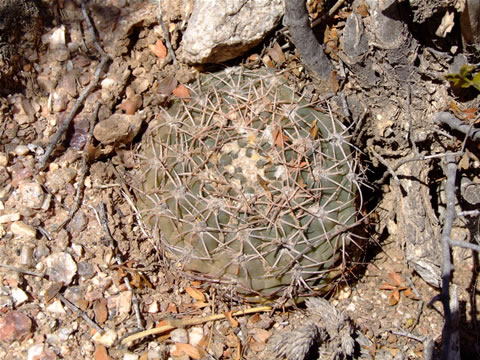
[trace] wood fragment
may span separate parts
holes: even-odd
[[[160,334],[166,332],[170,331],[176,328],[183,328],[189,326],[199,325],[210,321],[214,321],[218,320],[225,319],[225,314],[217,314],[213,315],[185,320],[172,320],[168,321],[168,325],[161,326],[134,334],[127,337],[122,340],[120,344],[124,345],[147,336]],[[240,311],[235,312],[230,315],[234,316],[239,316],[251,314],[261,312],[267,312],[273,309],[269,306],[260,306],[262,307],[251,308],[246,310]]]
[[[333,67],[330,61],[325,54],[321,45],[318,41],[311,27],[308,13],[305,2],[296,0],[285,0],[285,21],[291,36],[294,44],[298,51],[305,65],[319,77],[323,81],[327,81],[330,77],[333,71]]]

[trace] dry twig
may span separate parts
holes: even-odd
[[[88,157],[88,153],[86,151],[87,146],[89,145],[93,136],[93,132],[94,126],[98,113],[100,106],[98,102],[93,113],[90,119],[89,130],[86,141],[85,145],[85,149],[82,156],[82,164],[80,172],[80,178],[77,184],[77,189],[73,207],[70,210],[68,215],[64,221],[55,228],[54,231],[58,231],[66,225],[73,217],[80,207],[80,203],[82,196],[84,185],[85,180],[87,172]]]
[[[168,50],[168,54],[172,57],[174,65],[178,65],[178,64],[173,48],[171,44],[169,33],[163,20],[163,14],[161,6],[162,4],[162,0],[157,0],[158,4],[158,20],[162,30],[165,40],[166,46]]]
[[[60,301],[72,311],[84,319],[89,325],[97,330],[97,331],[102,332],[104,331],[101,327],[92,320],[79,308],[72,303],[61,294],[57,292],[56,296]]]
[[[109,242],[109,245],[113,251],[115,255],[115,259],[118,265],[122,264],[121,258],[116,250],[115,243],[108,226],[108,220],[103,202],[100,202],[98,206],[97,210],[100,216],[100,222],[104,230],[106,236]],[[136,318],[137,322],[137,326],[139,329],[143,329],[143,326],[139,308],[139,302],[137,297],[135,293],[132,288],[128,278],[124,276],[123,280],[127,288],[132,294],[132,304]]]
[[[214,321],[224,319],[227,317],[223,314],[218,314],[214,315],[206,316],[203,317],[184,320],[168,320],[168,325],[163,326],[154,328],[134,334],[123,339],[121,342],[122,346],[131,342],[147,336],[160,334],[166,332],[170,331],[176,328],[183,328],[189,326],[199,325],[210,321]],[[267,312],[272,310],[272,308],[268,306],[260,306],[262,307],[251,308],[246,310],[240,311],[235,312],[230,315],[234,316],[239,316],[251,314],[261,312]]]

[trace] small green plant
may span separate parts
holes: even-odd
[[[461,68],[459,73],[449,74],[444,77],[448,80],[456,87],[466,88],[473,87],[479,91],[480,91],[480,73],[476,73],[474,76],[472,73],[474,69],[474,66],[464,64]]]
[[[358,188],[355,156],[348,141],[348,129],[332,116],[319,111],[289,88],[281,75],[238,68],[231,68],[221,72],[202,76],[189,90],[192,97],[177,101],[150,123],[138,155],[140,171],[137,188],[139,210],[145,223],[160,242],[166,255],[181,269],[196,272],[199,279],[209,279],[233,285],[238,292],[256,299],[276,297],[287,293],[294,296],[323,292],[341,270],[338,262],[349,258],[350,229],[358,220]]]

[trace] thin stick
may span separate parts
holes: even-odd
[[[166,46],[168,50],[168,52],[172,57],[174,65],[177,65],[178,63],[176,58],[175,53],[171,44],[170,39],[169,33],[163,21],[163,14],[161,6],[162,2],[162,0],[157,0],[158,2],[158,20],[164,35]]]
[[[39,273],[30,271],[26,269],[22,268],[15,267],[10,265],[0,263],[0,267],[2,267],[9,270],[24,274],[38,277],[42,278],[46,277],[44,273]]]
[[[400,331],[392,330],[390,332],[395,335],[400,336],[406,337],[417,341],[422,343],[425,341],[425,337],[418,336],[413,334],[412,333],[401,330]]]
[[[39,160],[38,168],[42,171],[45,167],[49,157],[55,148],[58,142],[70,125],[71,122],[87,97],[93,89],[98,83],[104,68],[108,62],[112,59],[110,55],[106,54],[99,44],[96,38],[93,26],[88,16],[85,5],[84,0],[82,0],[81,5],[82,13],[87,23],[88,29],[93,39],[95,47],[99,52],[102,58],[95,72],[95,78],[84,90],[74,104],[68,117],[48,144],[44,154]]]
[[[346,0],[338,0],[334,5],[328,12],[329,13],[319,18],[312,22],[312,28],[316,27],[317,26],[325,20],[333,15],[338,9],[345,1]]]
[[[40,157],[38,167],[42,171],[45,167],[49,157],[55,148],[58,142],[70,125],[71,122],[78,111],[87,97],[93,89],[98,84],[99,80],[104,68],[111,58],[107,57],[103,57],[95,72],[95,78],[76,100],[72,108],[68,117],[62,124],[54,136],[49,142],[46,149],[44,154]]]
[[[88,317],[82,310],[72,303],[61,294],[57,292],[56,297],[60,299],[59,300],[72,311],[84,319],[89,325],[97,330],[97,331],[102,332],[104,331],[101,327]]]
[[[170,331],[176,328],[181,328],[189,326],[199,325],[210,321],[214,321],[218,320],[225,319],[225,314],[217,314],[203,317],[184,320],[168,320],[169,324],[167,325],[151,329],[137,333],[123,339],[121,344],[124,345],[136,340],[147,336],[159,334]],[[252,308],[245,310],[232,313],[232,316],[238,316],[261,312],[267,312],[272,310],[272,308],[268,306],[262,306],[260,307]]]
[[[467,249],[470,249],[475,251],[480,252],[480,245],[478,245],[461,241],[450,239],[449,238],[449,243],[451,246],[455,246]]]
[[[386,167],[388,172],[393,178],[397,184],[400,184],[400,181],[398,177],[395,172],[395,171],[387,161],[371,147],[370,150],[373,156],[382,164]],[[385,175],[380,179],[379,183],[383,183]]]
[[[81,10],[87,24],[88,31],[89,31],[93,39],[94,45],[99,53],[100,53],[102,57],[108,57],[110,56],[106,54],[103,49],[98,42],[95,34],[94,27],[89,17],[86,9],[85,2],[86,1],[82,0],[81,3]]]
[[[83,192],[85,177],[86,179],[88,160],[88,155],[86,151],[86,148],[90,143],[93,136],[93,132],[95,121],[98,115],[98,112],[100,107],[100,103],[97,103],[92,116],[90,120],[89,129],[82,157],[82,166],[80,171],[81,175],[79,180],[77,184],[77,189],[73,207],[71,209],[68,215],[61,224],[56,227],[53,231],[58,231],[66,225],[73,217],[80,207],[81,196]]]
[[[457,118],[449,112],[437,112],[433,117],[433,122],[438,123],[443,123],[448,125],[452,129],[460,132],[467,135],[475,141],[480,141],[480,129],[473,128],[473,130],[470,125],[466,124]]]
[[[442,360],[453,359],[460,359],[459,348],[457,343],[459,339],[458,334],[457,322],[458,314],[451,307],[451,302],[456,302],[454,291],[450,292],[450,283],[452,279],[453,268],[452,261],[450,243],[450,236],[454,221],[456,217],[455,202],[455,189],[457,166],[455,156],[451,154],[447,153],[446,162],[447,163],[445,172],[447,177],[445,186],[446,202],[446,213],[445,220],[441,237],[442,258],[443,262],[442,271],[442,276],[441,299],[444,310],[444,315],[445,321],[442,333]]]
[[[105,209],[103,202],[100,202],[98,206],[97,210],[100,216],[100,221],[109,242],[109,244],[115,255],[115,259],[118,265],[122,264],[121,258],[116,250],[115,243],[108,226],[108,218],[106,214]],[[133,307],[137,322],[137,327],[140,329],[144,329],[141,318],[138,299],[135,293],[132,288],[128,278],[124,276],[123,280],[127,288],[132,294],[132,307]]]

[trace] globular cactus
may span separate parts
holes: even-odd
[[[253,298],[269,298],[281,295],[287,290],[298,295],[320,291],[329,283],[339,259],[349,242],[347,230],[356,222],[358,213],[356,177],[346,129],[331,116],[316,110],[287,86],[282,75],[239,68],[231,68],[221,72],[204,75],[190,88],[191,98],[176,102],[151,122],[144,136],[139,157],[139,210],[145,223],[154,234],[158,234],[164,251],[186,270],[204,274],[202,278],[220,280],[234,284],[239,292]]]

